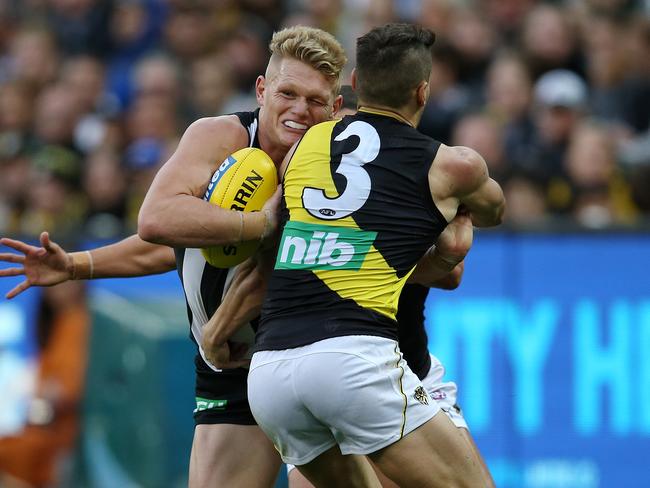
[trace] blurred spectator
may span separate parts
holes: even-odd
[[[396,14],[394,2],[390,0],[375,0],[369,4],[365,11],[364,19],[365,19],[364,24],[366,31],[390,22],[394,22],[399,20]]]
[[[80,118],[82,111],[81,101],[71,89],[60,83],[49,86],[42,91],[36,102],[34,121],[34,134],[38,143],[57,145],[76,150],[74,146],[74,130]]]
[[[418,129],[435,139],[445,142],[450,140],[453,125],[459,116],[469,105],[469,97],[466,90],[458,83],[459,69],[458,61],[459,53],[443,39],[434,44],[432,69],[429,82],[430,90],[430,97],[423,113]]]
[[[481,154],[485,159],[489,170],[490,176],[500,183],[505,181],[510,168],[505,153],[504,144],[504,139],[502,131],[502,127],[494,118],[482,113],[464,115],[455,126],[451,144],[455,146],[465,146],[473,148]]]
[[[127,217],[127,175],[116,152],[109,150],[98,150],[89,156],[84,169],[82,184],[88,202],[84,225],[84,234],[90,239],[104,240],[109,239],[118,239],[132,229],[126,229]]]
[[[97,56],[104,57],[108,54],[110,47],[108,30],[112,7],[112,2],[101,0],[49,0],[48,5],[48,24],[56,36],[59,46],[64,53],[69,55],[85,53]]]
[[[449,41],[459,53],[459,82],[463,84],[469,93],[472,103],[481,103],[483,99],[483,85],[486,73],[497,45],[497,36],[493,26],[487,22],[486,18],[482,17],[478,11],[467,9],[458,9],[453,16],[448,31]]]
[[[214,33],[209,3],[193,2],[177,2],[171,9],[168,19],[164,26],[165,45],[169,52],[180,60],[188,62],[200,56],[207,54],[212,47]]]
[[[27,193],[29,186],[31,168],[30,167],[30,160],[23,155],[17,155],[9,157],[3,157],[0,160],[0,170],[2,173],[2,178],[0,178],[0,232],[4,235],[19,235],[21,231],[21,217],[25,210],[27,203]]]
[[[239,2],[232,2],[239,4],[243,11],[261,18],[267,22],[272,30],[276,30],[279,29],[289,9],[286,1],[280,0],[239,0]],[[219,2],[222,3],[229,3],[227,2]]]
[[[28,413],[28,423],[22,432],[14,436],[0,438],[0,486],[11,488],[67,486],[70,473],[72,452],[78,432],[78,420],[83,390],[90,318],[85,303],[85,283],[80,281],[70,281],[54,287],[43,289],[38,319],[37,339],[39,348],[38,359],[38,373],[35,391]]]
[[[11,159],[20,155],[34,145],[33,128],[34,106],[31,91],[18,82],[8,82],[0,86],[0,160]]]
[[[495,58],[488,71],[485,88],[486,110],[503,125],[503,144],[507,159],[516,166],[521,166],[521,161],[528,161],[530,148],[533,143],[535,136],[531,110],[532,94],[531,77],[527,66],[519,54],[513,51],[502,51]]]
[[[534,88],[535,105],[533,118],[534,122],[534,137],[528,153],[520,159],[512,162],[515,166],[536,175],[539,180],[547,184],[549,189],[549,208],[562,212],[566,210],[569,204],[569,195],[562,184],[564,169],[563,164],[566,152],[573,131],[585,114],[588,97],[587,87],[583,80],[574,73],[566,70],[552,70],[539,79]]]
[[[124,154],[124,160],[129,176],[127,204],[127,227],[134,230],[138,212],[141,204],[154,176],[162,164],[167,160],[176,144],[179,134],[180,123],[178,119],[177,108],[172,101],[163,97],[142,95],[136,99],[127,115],[125,136],[127,143]]]
[[[507,211],[504,217],[506,223],[524,227],[538,226],[548,221],[548,211],[547,207],[545,189],[542,184],[532,177],[523,172],[517,172],[510,175],[508,179],[503,184],[503,188],[507,203]]]
[[[107,66],[107,91],[114,94],[119,100],[121,107],[125,107],[130,104],[132,87],[131,71],[140,58],[159,47],[161,34],[167,13],[166,4],[163,0],[144,0],[140,1],[126,0],[118,0],[111,18],[110,27],[112,50]]]
[[[8,56],[4,63],[8,65],[9,78],[15,80],[30,89],[36,92],[55,79],[57,72],[59,60],[59,52],[53,35],[48,30],[24,29],[18,32],[10,44]]]
[[[84,198],[80,191],[81,162],[78,155],[69,149],[59,146],[49,145],[43,147],[36,152],[32,158],[32,168],[27,189],[25,209],[20,218],[20,226],[17,230],[18,235],[36,236],[45,228],[68,238],[78,235],[81,228],[83,216],[85,212]]]
[[[639,53],[628,47],[633,41],[630,37],[639,35],[628,20],[610,16],[589,16],[588,25],[584,25],[588,80],[592,88],[590,104],[593,115],[620,124],[622,129],[632,131],[642,131],[647,129],[650,119],[647,109],[650,105],[650,80],[648,71],[642,72],[636,64],[645,65],[649,62],[645,58],[650,57],[650,51],[646,50],[644,55],[637,57]],[[650,47],[650,42],[646,42],[646,48]]]
[[[607,126],[591,121],[584,121],[574,129],[566,158],[566,171],[572,191],[572,213],[577,220],[585,226],[598,228],[617,223],[629,223],[634,221],[637,214],[631,199],[629,184],[625,182],[616,165],[614,140]]]
[[[126,137],[128,142],[134,142],[140,139],[151,138],[159,141],[163,144],[166,142],[170,142],[178,135],[179,129],[179,122],[177,118],[176,105],[169,98],[150,95],[141,95],[135,101],[126,116]]]
[[[578,48],[575,34],[576,30],[568,13],[560,7],[544,3],[540,3],[530,11],[525,20],[523,31],[521,37],[522,46],[534,79],[536,79],[547,71],[555,69],[568,69],[578,73],[582,73],[582,60]]]
[[[531,76],[525,63],[516,52],[503,51],[493,60],[487,73],[485,88],[486,92],[485,96],[487,109],[505,125],[512,125],[526,122],[530,113],[532,93],[532,87]]]
[[[0,171],[3,175],[0,179],[0,232],[4,233],[15,232],[19,227],[20,217],[25,208],[30,171],[30,161],[25,154],[35,145],[32,133],[33,105],[29,90],[17,82],[8,82],[0,86]]]
[[[190,112],[189,118],[196,119],[205,116],[213,116],[227,113],[224,109],[235,91],[235,83],[231,67],[225,56],[209,55],[193,61],[190,72],[189,108]]]
[[[0,52],[5,52],[10,40],[15,32],[15,28],[19,25],[18,14],[18,10],[12,2],[2,1],[0,4]]]
[[[448,37],[448,30],[452,20],[456,8],[454,0],[422,0],[420,3],[420,10],[417,19],[423,26],[433,30],[437,37],[437,43],[442,38]]]
[[[269,26],[264,20],[257,17],[247,17],[245,21],[226,42],[222,49],[229,62],[230,67],[239,95],[252,95],[256,78],[265,71],[269,56],[268,47],[272,32]],[[253,101],[253,105],[257,102]]]
[[[479,0],[479,5],[486,14],[490,21],[507,41],[514,42],[517,33],[527,14],[535,4],[537,0]]]
[[[108,143],[111,138],[111,125],[114,121],[119,111],[119,102],[115,96],[106,92],[104,65],[96,58],[82,55],[71,58],[63,64],[61,71],[61,82],[74,96],[79,107],[80,116],[75,125],[73,132],[74,146],[83,153],[89,153],[101,145]]]
[[[85,114],[94,113],[104,116],[111,116],[117,113],[117,101],[107,94],[105,84],[105,71],[104,64],[97,58],[85,55],[69,57],[61,67],[61,81],[74,95],[78,100],[81,112]]]
[[[147,97],[158,99],[162,102],[169,103],[175,105],[179,104],[181,99],[181,70],[177,64],[170,58],[164,55],[158,54],[147,56],[141,59],[135,67],[133,73],[133,95],[138,98]]]

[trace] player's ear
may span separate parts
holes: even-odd
[[[266,80],[263,75],[259,75],[256,80],[255,87],[255,92],[257,101],[260,106],[264,106],[264,96]]]
[[[343,99],[342,95],[338,95],[335,99],[333,104],[332,117],[335,117],[341,108],[342,107]]]
[[[351,83],[350,83],[353,90],[356,91],[357,85],[357,79],[356,72],[356,68],[353,68],[352,72],[351,73]]]
[[[416,89],[416,96],[418,107],[423,107],[427,103],[429,96],[430,90],[428,81],[423,80]]]

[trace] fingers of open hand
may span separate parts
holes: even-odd
[[[41,234],[40,240],[42,247],[39,251],[41,251],[43,255],[47,253],[55,254],[63,252],[62,248],[54,241],[50,240],[49,235],[46,231]]]
[[[0,253],[0,261],[4,261],[6,262],[20,264],[24,264],[25,260],[25,256],[12,253]]]
[[[31,286],[30,282],[27,280],[25,280],[8,292],[5,296],[8,300],[13,298],[27,289]]]
[[[34,247],[27,244],[21,241],[16,240],[8,238],[0,238],[0,244],[4,245],[22,253],[26,254],[31,251],[33,252],[38,250],[39,248]]]
[[[42,232],[40,235],[40,242],[42,247],[46,249],[50,250],[51,244],[51,242],[49,238],[49,233],[47,232]]]
[[[12,268],[0,269],[0,277],[6,277],[23,275],[26,273],[25,272],[24,268],[20,267],[21,268],[16,267]]]

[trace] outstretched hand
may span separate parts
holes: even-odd
[[[49,232],[42,232],[40,236],[40,243],[42,247],[31,246],[22,241],[6,238],[1,238],[0,243],[23,254],[7,253],[0,253],[0,261],[18,264],[19,266],[0,270],[0,277],[25,275],[25,280],[11,290],[5,295],[7,299],[13,298],[32,286],[52,286],[68,280],[72,278],[72,258],[57,244],[49,239]]]

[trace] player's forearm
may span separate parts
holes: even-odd
[[[238,243],[243,241],[256,240],[260,239],[264,233],[267,225],[267,215],[262,212],[250,212],[246,213],[220,208],[191,195],[177,195],[168,199],[156,201],[145,201],[140,212],[138,223],[138,234],[143,240],[158,244],[162,244],[174,247],[203,247]]]
[[[430,283],[430,287],[439,289],[448,290],[453,290],[459,287],[461,282],[464,271],[464,261],[462,261],[456,265],[453,270],[446,275],[439,279],[435,280]]]
[[[118,242],[88,251],[70,253],[71,263],[70,273],[72,279],[86,279],[142,276],[162,273],[175,269],[175,263],[173,250],[166,246],[162,246],[143,241],[136,234]]]
[[[505,208],[505,198],[502,189],[494,180],[488,179],[478,192],[466,200],[461,200],[464,205],[466,205],[470,212],[473,225],[477,227],[489,227],[499,225],[502,221]]]
[[[224,343],[241,327],[247,323],[253,318],[259,315],[261,308],[261,301],[257,304],[245,303],[243,299],[234,299],[226,303],[224,302],[210,319],[203,330],[204,344],[209,344],[213,347],[217,347]]]
[[[464,256],[446,256],[440,253],[438,249],[432,247],[420,260],[412,273],[406,282],[415,283],[430,287],[439,287],[435,284],[449,277],[448,276],[462,260]]]
[[[215,313],[210,319],[203,330],[204,340],[213,346],[217,346],[225,342],[243,325],[249,322],[260,314],[266,287],[266,282],[264,277],[254,265],[252,265],[238,271],[224,299]]]

